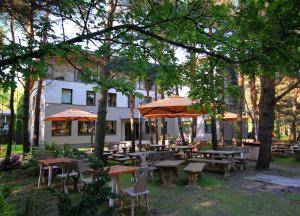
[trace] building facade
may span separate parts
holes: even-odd
[[[70,108],[77,108],[95,114],[97,113],[99,95],[93,91],[94,85],[81,82],[79,78],[78,73],[73,67],[66,64],[55,64],[49,71],[49,79],[43,80],[43,87],[41,99],[40,128],[40,135],[39,139],[41,144],[48,143],[67,144],[83,146],[88,146],[91,142],[91,131],[90,124],[86,122],[74,121],[69,122],[65,121],[44,121],[45,118],[52,115]],[[106,129],[106,142],[111,143],[123,141],[127,141],[131,139],[130,126],[130,114],[129,101],[128,97],[119,92],[114,89],[109,89]],[[140,135],[142,140],[149,140],[150,129],[148,120],[142,118],[141,128],[142,134],[139,133],[139,122],[140,115],[137,107],[144,99],[135,98],[135,106],[134,110],[136,137],[137,141]],[[211,135],[210,122],[205,116],[197,117],[196,135],[195,139],[200,140],[211,140]],[[178,125],[176,119],[170,119],[166,118],[167,137],[178,137]],[[30,97],[31,112],[30,123],[30,128],[31,142],[33,135],[33,124],[36,95],[36,85]],[[224,136],[225,140],[231,140],[233,135],[231,122],[225,124],[225,132]],[[139,81],[136,85],[137,91],[146,96],[145,83]],[[189,134],[189,126],[191,119],[182,119],[185,133]],[[180,89],[180,96],[186,96],[188,92],[188,88],[184,87]],[[149,95],[153,102],[155,93],[153,88],[150,88]],[[217,128],[218,138],[220,133],[219,128],[219,124],[217,124]],[[160,137],[161,131],[160,126],[158,130]],[[247,134],[247,130],[245,127],[244,134]]]

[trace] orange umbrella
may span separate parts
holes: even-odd
[[[238,114],[230,112],[225,112],[223,117],[222,115],[221,117],[221,115],[217,117],[219,120],[228,121],[233,121],[238,119]],[[245,114],[244,116],[243,114],[242,119],[248,119],[248,118]]]
[[[84,121],[93,121],[97,119],[97,115],[75,108],[71,108],[61,112],[57,113],[46,118],[45,117],[45,121],[71,121],[75,120]]]
[[[189,109],[189,105],[190,106],[196,103],[196,102],[191,100],[188,98],[177,96],[170,96],[170,97],[163,99],[147,104],[143,105],[138,108],[141,114],[146,118],[159,118],[168,117],[166,118],[183,117],[190,118],[199,116],[204,114],[204,112],[193,110],[195,109]]]

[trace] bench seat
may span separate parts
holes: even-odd
[[[222,169],[224,172],[224,177],[228,177],[230,175],[229,172],[231,164],[231,162],[227,160],[216,160],[212,159],[198,158],[193,158],[188,160],[190,162],[205,163],[209,165],[210,166],[206,166],[205,169],[212,170],[218,170]],[[217,165],[219,166],[216,166]]]

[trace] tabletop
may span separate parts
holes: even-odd
[[[79,160],[72,158],[50,158],[52,159],[48,159],[38,160],[38,163],[40,163],[45,166],[49,166],[57,164],[63,164],[76,162]]]
[[[115,166],[105,167],[105,169],[108,169],[109,167],[109,172],[107,173],[111,176],[113,176],[126,173],[134,173],[139,169],[136,167],[131,166],[117,165],[113,165]],[[98,172],[102,170],[96,170],[91,168],[87,168],[86,170],[85,168],[85,172],[92,173],[100,173]]]
[[[202,150],[204,151],[200,151],[200,153],[205,154],[217,154],[230,155],[239,154],[242,152],[240,151],[235,150],[233,151],[227,151],[211,150]]]
[[[164,147],[165,145],[151,144],[151,145],[148,146],[152,147]]]
[[[126,153],[126,155],[133,157],[139,156],[143,154],[148,155],[151,153],[155,152],[153,151],[146,151],[144,152],[136,152]]]
[[[170,148],[174,149],[193,149],[193,147],[189,146],[174,146]]]
[[[205,163],[189,163],[184,169],[184,171],[195,172],[201,172],[205,166]]]
[[[183,161],[185,160],[164,160],[160,162],[155,164],[154,166],[159,167],[176,167],[185,162]]]

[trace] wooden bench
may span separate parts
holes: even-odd
[[[237,163],[241,165],[241,170],[247,169],[246,168],[246,158],[244,157],[239,156],[241,157],[234,157],[235,163]]]
[[[220,167],[223,169],[224,173],[224,177],[228,177],[230,175],[229,172],[231,166],[231,162],[227,160],[220,160],[196,158],[194,158],[187,160],[190,162],[195,162],[206,163],[210,166],[206,166],[205,168],[211,170],[219,170],[219,166]]]
[[[198,186],[199,188],[198,181],[198,177],[199,173],[201,176],[201,173],[206,164],[204,163],[189,163],[184,169],[184,171],[188,173],[189,186],[197,188]]]
[[[132,160],[128,157],[123,157],[121,158],[112,158],[111,160],[121,163],[123,166],[126,161],[130,161]]]

